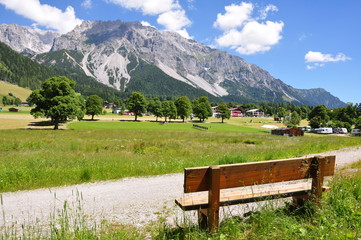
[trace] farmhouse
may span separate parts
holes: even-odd
[[[243,113],[241,109],[239,108],[231,108],[229,109],[230,111],[231,117],[243,117]]]
[[[251,109],[246,112],[248,116],[249,115],[255,117],[264,117],[264,112],[262,110],[258,109]]]
[[[118,108],[113,108],[112,111],[113,114],[119,114],[121,112],[121,108],[117,107]]]
[[[244,116],[243,113],[242,109],[238,108],[229,108],[231,117],[242,117]],[[213,108],[212,106],[212,115],[213,117],[217,117],[219,114],[218,110],[217,112],[218,106],[214,106]]]
[[[303,130],[296,128],[277,128],[279,129],[275,129],[271,130],[271,133],[275,135],[290,136],[288,137],[297,136],[304,136],[304,134]]]
[[[107,102],[103,103],[103,108],[108,108],[106,109],[113,108],[114,104],[115,103],[110,102]]]
[[[217,110],[218,106],[213,106],[212,109],[212,117],[217,117],[218,113]]]

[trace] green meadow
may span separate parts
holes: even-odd
[[[69,124],[67,128],[74,130],[152,130],[159,131],[163,130],[168,131],[205,131],[205,129],[194,127],[192,123],[173,122],[169,122],[165,123],[161,122],[144,122],[122,121],[103,122],[93,121],[82,121],[80,122],[74,122]],[[194,123],[199,126],[207,127],[209,132],[223,132],[246,133],[251,133],[268,132],[265,130],[255,128],[218,123]]]
[[[116,121],[99,122],[95,121],[82,121],[72,123],[68,125],[69,130],[0,130],[0,192],[58,186],[103,180],[117,179],[125,177],[142,176],[181,172],[186,167],[256,161],[296,157],[312,153],[318,153],[349,146],[360,145],[361,139],[356,137],[322,136],[309,134],[303,137],[290,138],[272,135],[261,129],[216,123],[207,123],[199,125],[210,127],[208,131],[196,128],[190,123],[172,123]]]
[[[311,134],[291,138],[272,135],[260,127],[263,123],[250,124],[248,120],[233,120],[226,124],[214,123],[196,123],[209,129],[205,130],[194,127],[192,123],[181,123],[177,122],[163,124],[158,122],[108,121],[83,121],[69,123],[66,130],[0,130],[0,192],[58,186],[136,176],[144,176],[180,172],[186,167],[245,162],[298,157],[306,154],[317,153],[361,144],[361,137],[326,136]],[[76,207],[76,213],[70,214],[65,204],[62,213],[54,213],[49,225],[45,225],[23,223],[21,231],[12,226],[0,226],[0,239],[16,239],[20,236],[24,239],[184,239],[346,239],[359,239],[361,235],[360,215],[361,209],[361,176],[359,171],[352,175],[339,173],[329,184],[333,190],[324,194],[322,209],[309,204],[301,208],[294,208],[290,203],[283,207],[267,204],[259,211],[251,212],[244,216],[228,216],[220,225],[219,233],[212,233],[202,230],[185,218],[183,225],[175,226],[169,225],[162,216],[144,228],[121,224],[105,218],[100,224],[89,220],[80,207]],[[350,167],[359,169],[361,165],[359,161]]]

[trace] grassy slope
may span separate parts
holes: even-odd
[[[2,81],[0,81],[0,96],[4,96],[9,94],[7,93],[11,93],[15,96],[19,98],[23,101],[25,101],[31,93],[32,91],[28,89],[20,87],[16,85],[12,84]]]

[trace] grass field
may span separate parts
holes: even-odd
[[[195,127],[194,128],[192,123],[171,122],[167,123],[159,122],[143,122],[121,121],[104,122],[90,121],[83,121],[81,122],[73,122],[68,125],[68,128],[74,130],[156,130],[179,131],[198,131],[221,132],[249,133],[266,132],[266,130],[255,128],[239,126],[229,124],[213,123],[195,123],[196,125],[206,127],[209,129],[207,130]]]
[[[20,86],[15,85],[2,81],[0,81],[0,96],[5,96],[11,93],[15,96],[19,98],[23,101],[24,101],[28,98],[32,91],[28,89],[19,87]]]
[[[216,119],[210,118],[209,122],[196,124],[209,127],[209,131],[193,128],[192,123],[172,123],[146,122],[155,120],[151,117],[143,117],[141,122],[129,121],[135,118],[108,114],[97,117],[98,121],[72,122],[66,126],[70,129],[53,131],[51,126],[46,126],[47,130],[41,130],[42,119],[35,120],[27,113],[0,113],[0,142],[0,192],[12,191],[65,185],[135,176],[140,176],[180,172],[187,167],[244,162],[297,157],[307,154],[323,152],[344,147],[361,145],[361,138],[355,137],[325,136],[312,134],[307,134],[303,137],[290,138],[268,134],[261,126],[265,124],[283,126],[269,119],[233,118],[222,124]],[[99,225],[90,221],[78,211],[74,217],[66,214],[55,216],[49,226],[23,225],[22,234],[24,239],[144,239],[150,236],[154,239],[315,239],[357,239],[361,237],[361,175],[357,173],[348,177],[339,177],[331,182],[332,192],[325,194],[323,209],[315,209],[313,205],[300,209],[294,209],[290,206],[279,208],[269,205],[264,209],[247,217],[240,216],[230,217],[222,223],[218,233],[211,233],[201,230],[195,225],[170,226],[161,219],[146,228],[137,228],[106,220]],[[0,227],[0,236],[4,239],[16,239],[19,233],[13,229]],[[39,121],[36,130],[14,129],[27,127],[33,121]],[[360,162],[351,167],[361,168]]]
[[[191,124],[171,123],[163,125],[157,123],[139,122],[90,122],[86,121],[81,123],[73,122],[70,127],[76,126],[80,130],[0,130],[0,175],[2,179],[0,183],[0,192],[64,185],[92,181],[114,179],[125,177],[150,175],[180,172],[185,167],[276,159],[301,156],[305,154],[322,152],[343,147],[361,144],[361,138],[330,136],[318,136],[310,135],[298,138],[288,138],[280,136],[275,136],[256,128],[240,127],[236,130],[229,131],[237,127],[226,124],[216,124],[207,131],[195,129]],[[89,124],[99,124],[103,129],[90,129]],[[81,131],[81,127],[88,128]]]

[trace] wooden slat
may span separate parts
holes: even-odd
[[[264,184],[285,181],[289,181],[301,179],[310,178],[310,174],[309,170],[313,157],[308,158],[301,158],[277,160],[237,164],[219,165],[221,169],[220,184],[220,189],[248,186],[259,184]],[[209,189],[208,174],[209,174],[208,167],[199,167],[197,168],[186,168],[185,171],[184,192],[187,193],[202,191],[206,191]],[[324,176],[330,176],[334,175],[335,161],[335,156],[326,156],[325,169]]]
[[[311,183],[300,183],[296,184],[292,184],[281,186],[271,188],[259,187],[225,192],[221,192],[220,199],[220,206],[224,206],[244,203],[248,203],[258,201],[284,197],[288,197],[309,194],[311,191]],[[196,210],[202,208],[208,208],[208,192],[203,192],[205,193],[191,194],[175,200],[176,204],[184,210]],[[329,191],[330,187],[324,186],[322,188],[323,191]]]

